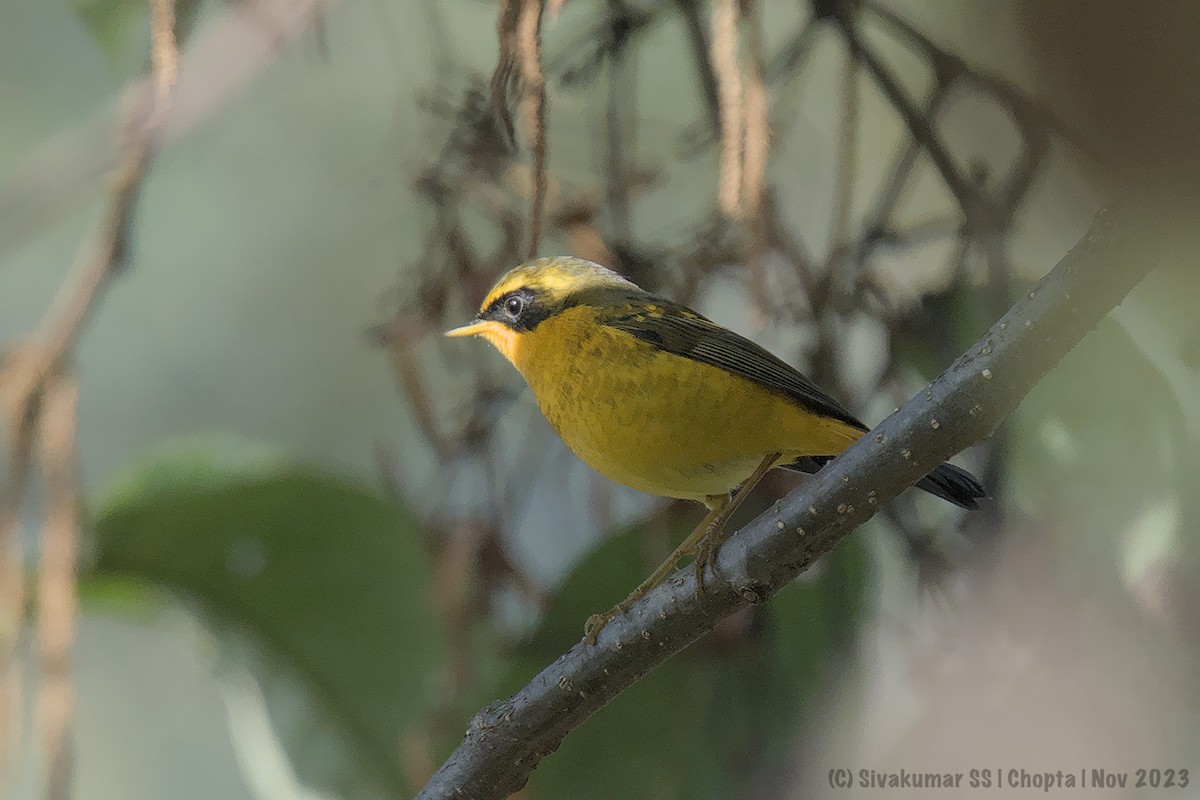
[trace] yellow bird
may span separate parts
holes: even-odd
[[[558,257],[535,260],[512,269],[490,289],[474,322],[447,332],[448,336],[481,335],[521,372],[547,420],[576,455],[607,478],[650,494],[699,501],[711,510],[706,518],[661,567],[614,609],[589,619],[586,630],[592,642],[601,627],[671,573],[680,556],[694,556],[699,590],[705,572],[722,540],[724,524],[751,487],[774,467],[813,473],[869,429],[801,373],[756,344],[684,306],[653,295],[605,267],[576,258]],[[970,473],[944,462],[916,485],[963,508],[974,508],[985,492]]]

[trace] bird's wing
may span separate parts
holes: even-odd
[[[836,419],[864,431],[866,427],[848,411],[797,370],[755,343],[678,304],[657,298],[631,306],[611,308],[611,313],[602,315],[599,320],[602,324],[628,333],[660,350],[714,366],[745,378],[769,390],[780,393],[818,414]]]

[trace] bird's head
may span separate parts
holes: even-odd
[[[639,290],[637,286],[611,270],[592,262],[571,257],[551,257],[534,260],[510,270],[492,288],[484,299],[475,320],[468,324],[448,331],[447,336],[481,335],[491,343],[511,362],[516,363],[516,354],[523,337],[534,331],[541,322],[569,307],[580,303],[591,291],[609,289]]]

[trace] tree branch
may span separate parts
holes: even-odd
[[[42,321],[38,335],[0,354],[0,412],[9,433],[9,480],[0,486],[0,675],[0,784],[11,768],[23,716],[17,654],[25,608],[25,588],[20,519],[35,456],[34,443],[39,433],[43,436],[42,459],[47,481],[47,509],[43,529],[38,617],[44,667],[37,706],[46,762],[46,797],[66,797],[70,790],[69,722],[71,710],[70,649],[74,628],[78,487],[75,450],[77,388],[66,373],[78,340],[104,292],[126,263],[130,230],[145,175],[161,141],[177,78],[179,55],[174,33],[175,0],[151,0],[151,72],[143,102],[130,106],[119,144],[119,163],[99,231],[79,252],[71,272]]]
[[[708,578],[704,598],[696,599],[692,568],[683,569],[605,627],[594,646],[578,643],[513,696],[487,706],[470,720],[465,738],[417,798],[504,798],[524,785],[541,758],[554,751],[565,736],[618,694],[711,629],[718,620],[747,605],[766,601],[937,463],[988,436],[1016,407],[1023,396],[1127,294],[1158,260],[1159,231],[1148,229],[1132,203],[1099,213],[1088,233],[1040,283],[930,386],[796,490],[729,539],[717,558],[718,576]]]
[[[248,81],[284,54],[290,41],[305,30],[320,9],[328,11],[336,0],[255,0],[218,5],[210,19],[190,37],[186,55],[179,67],[179,84],[172,101],[170,119],[163,130],[160,144],[169,144],[213,117]],[[5,256],[92,197],[91,191],[106,174],[120,167],[120,157],[93,143],[111,137],[111,130],[127,116],[127,108],[143,106],[154,89],[151,78],[141,78],[125,87],[114,104],[76,126],[61,131],[35,147],[0,187],[0,256]]]

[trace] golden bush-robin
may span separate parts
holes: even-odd
[[[576,455],[607,478],[651,494],[698,501],[710,508],[707,517],[658,570],[613,610],[588,620],[589,637],[669,574],[681,555],[694,556],[700,590],[704,573],[722,539],[725,522],[752,486],[773,467],[814,472],[869,429],[797,370],[749,340],[682,305],[651,294],[607,268],[573,257],[535,259],[510,271],[489,291],[474,322],[447,332],[449,336],[482,335],[522,373],[547,420]],[[970,473],[944,462],[915,485],[964,508],[975,508],[985,491]]]

